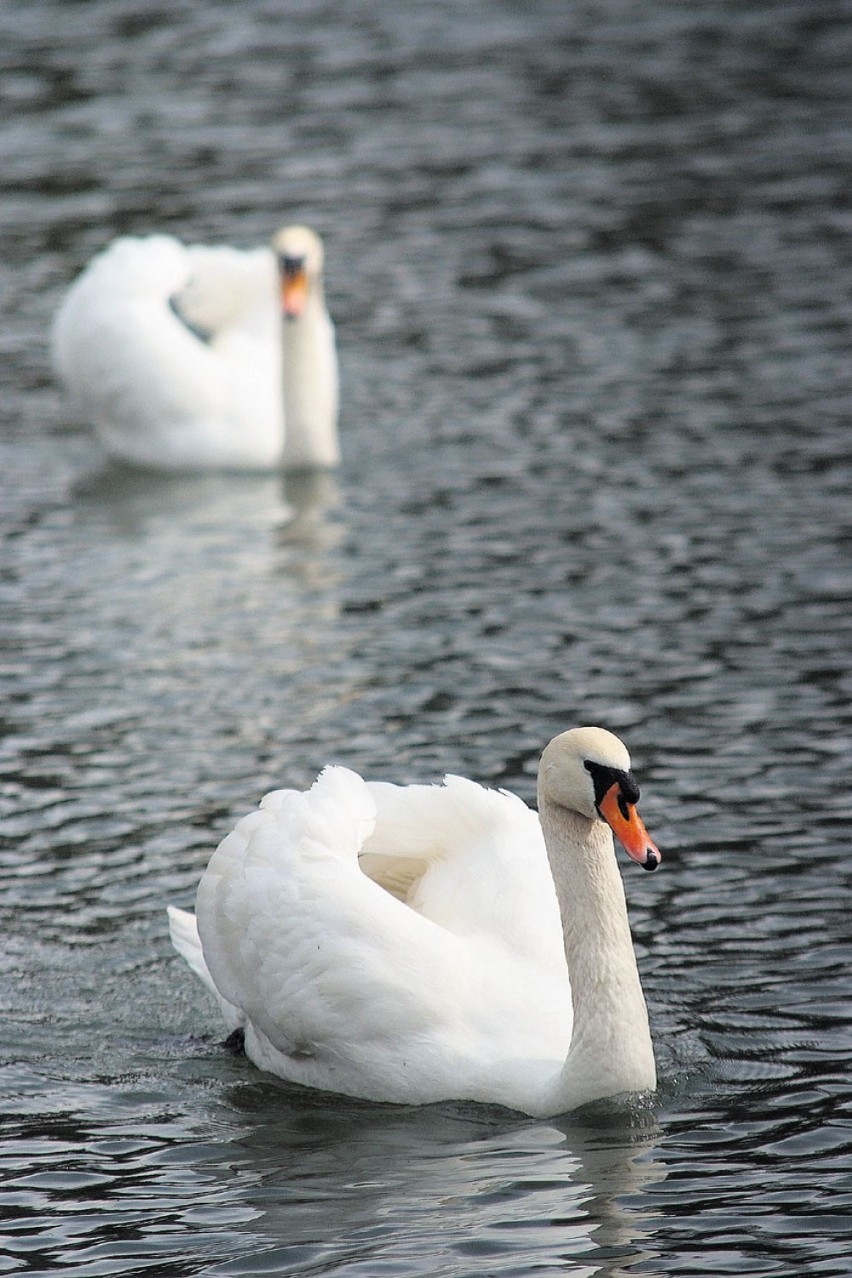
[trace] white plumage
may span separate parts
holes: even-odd
[[[94,259],[70,289],[57,314],[53,332],[53,356],[56,373],[111,455],[128,463],[162,469],[303,467],[335,465],[339,458],[337,435],[338,383],[335,337],[323,294],[323,248],[317,236],[305,227],[289,227],[277,234],[270,247],[244,251],[228,247],[187,246],[166,235],[118,239]]]
[[[629,759],[618,739],[600,729],[578,729],[555,738],[543,755],[539,799],[543,821],[518,798],[452,775],[440,786],[398,786],[366,782],[346,768],[328,767],[308,792],[274,791],[225,838],[213,856],[197,890],[196,917],[170,907],[172,942],[217,998],[229,1029],[243,1028],[247,1054],[257,1065],[293,1082],[379,1101],[422,1103],[454,1098],[498,1103],[534,1114],[559,1113],[593,1098],[655,1086],[653,1053],[611,836],[600,815],[587,759],[617,788],[629,773]],[[630,802],[631,833],[621,830],[631,854],[652,869],[658,856]],[[556,760],[558,785],[548,775]]]

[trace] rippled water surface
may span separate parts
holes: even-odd
[[[7,0],[0,10],[0,179],[4,233],[0,351],[4,825],[0,857],[1,1273],[463,1275],[848,1275],[852,1261],[849,792],[850,243],[852,7],[836,0],[601,0],[595,3],[408,0],[144,4],[122,0]],[[268,787],[305,783],[332,758],[378,778],[433,779],[452,769],[532,795],[538,749],[557,729],[601,721],[627,737],[643,784],[644,816],[667,857],[659,875],[624,874],[662,1075],[657,1099],[544,1123],[474,1106],[374,1107],[299,1092],[226,1055],[210,1001],[168,947],[164,904],[188,905],[214,844]],[[113,234],[167,228],[184,237],[251,244],[296,218],[323,232],[343,369],[343,466],[317,480],[222,476],[159,478],[110,468],[51,382],[46,342],[52,312],[76,271]]]

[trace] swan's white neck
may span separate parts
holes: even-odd
[[[539,795],[539,813],[561,913],[574,1016],[570,1050],[545,1105],[549,1114],[573,1108],[592,1100],[629,1091],[653,1090],[657,1081],[647,1012],[635,958],[622,880],[616,861],[611,832],[602,821],[589,819]]]
[[[333,466],[339,461],[337,426],[338,379],[333,326],[326,311],[321,284],[315,281],[302,312],[297,318],[283,318],[283,374],[285,438],[283,462],[286,469]]]

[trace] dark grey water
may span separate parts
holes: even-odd
[[[317,4],[8,0],[0,10],[2,536],[4,829],[0,857],[1,1273],[388,1275],[847,1275],[851,1270],[849,700],[852,82],[852,7],[834,0],[599,0],[595,3],[377,0]],[[627,737],[643,782],[643,812],[667,859],[654,878],[626,872],[635,935],[661,1063],[658,1101],[545,1124],[466,1105],[402,1111],[327,1099],[282,1086],[218,1049],[219,1026],[203,992],[169,950],[163,906],[190,903],[202,866],[229,824],[273,785],[306,783],[328,759],[400,781],[458,771],[532,795],[536,752],[558,728],[602,721]],[[51,315],[73,274],[115,232],[167,228],[184,237],[252,244],[295,217],[324,233],[343,373],[343,467],[317,483],[225,477],[157,479],[108,468],[51,383],[45,343]]]

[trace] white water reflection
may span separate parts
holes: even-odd
[[[248,1166],[259,1171],[259,1191],[243,1201],[261,1212],[249,1228],[269,1243],[207,1273],[303,1273],[315,1265],[328,1273],[426,1272],[435,1274],[559,1272],[618,1275],[634,1263],[654,1257],[650,1226],[653,1214],[640,1197],[666,1175],[651,1153],[660,1133],[651,1114],[618,1117],[584,1128],[581,1120],[568,1125],[509,1122],[443,1106],[420,1115],[377,1108],[343,1113],[333,1105],[324,1115],[315,1106],[301,1107],[287,1118],[264,1112],[262,1124],[246,1130],[228,1146],[228,1174],[243,1174]],[[279,1159],[282,1143],[292,1152],[285,1168]]]

